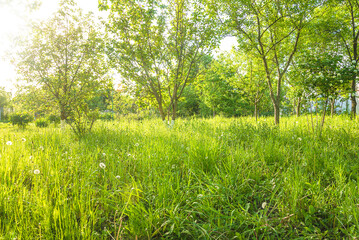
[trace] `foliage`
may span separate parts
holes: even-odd
[[[108,1],[100,1],[100,7],[105,10],[110,10],[108,29],[112,37],[108,48],[108,55],[128,85],[134,83],[137,94],[147,99],[148,105],[156,106],[163,121],[168,114],[175,121],[177,112],[178,102],[182,95],[186,86],[192,82],[199,73],[199,67],[203,60],[218,43],[220,34],[219,26],[201,10],[205,7],[205,3],[199,0],[141,1],[133,1],[129,0],[123,1],[112,0]]]
[[[52,114],[48,116],[48,120],[50,123],[54,123],[55,125],[59,124],[61,120],[60,116]]]
[[[246,0],[241,1],[235,0],[218,1],[208,0],[210,4],[210,11],[217,13],[220,22],[225,22],[229,32],[238,37],[239,48],[245,53],[250,52],[256,54],[258,59],[261,59],[262,68],[265,72],[268,89],[274,109],[275,124],[279,124],[280,108],[282,97],[282,86],[284,79],[286,73],[298,48],[301,33],[307,22],[311,20],[313,11],[319,1],[262,1],[254,3]]]
[[[25,40],[17,57],[17,68],[22,80],[27,81],[28,85],[37,91],[41,91],[43,94],[35,94],[39,97],[44,96],[48,104],[56,106],[62,120],[70,118],[72,122],[77,122],[75,118],[90,115],[88,112],[80,113],[79,110],[84,109],[84,102],[89,103],[96,95],[99,89],[104,89],[109,82],[107,61],[105,61],[104,44],[104,37],[92,15],[88,14],[84,15],[81,10],[76,7],[75,3],[71,0],[65,0],[60,3],[60,9],[51,18],[34,25],[28,39]],[[82,119],[78,119],[78,122],[87,123]],[[91,129],[89,125],[86,129]]]
[[[0,120],[3,120],[5,116],[5,110],[4,112],[5,107],[9,105],[11,98],[11,93],[7,92],[4,87],[0,87]]]
[[[230,79],[234,76],[235,72],[234,66],[227,62],[222,57],[217,60],[213,59],[203,74],[198,77],[196,81],[196,86],[197,92],[201,101],[210,109],[213,116],[217,114],[222,114],[226,116],[232,116],[245,115],[242,111],[241,105],[242,105],[239,93],[234,87],[230,85]]]
[[[12,124],[13,125],[17,125],[19,127],[24,129],[28,124],[28,123],[32,121],[32,119],[33,119],[31,115],[27,113],[14,113],[10,115],[10,121]]]
[[[99,115],[99,119],[108,121],[113,120],[114,120],[114,113],[110,112],[101,112]]]
[[[78,137],[82,137],[86,134],[90,132],[92,128],[94,123],[99,117],[99,111],[97,110],[90,109],[87,104],[88,103],[83,103],[75,106],[70,113],[68,119],[66,120],[67,122],[71,127],[74,132]]]
[[[36,119],[35,123],[36,127],[43,128],[48,127],[49,125],[49,120],[45,118],[39,118],[37,119]]]
[[[306,77],[307,76],[306,80],[304,84],[310,92],[316,96],[321,96],[325,98],[332,97],[336,98],[341,92],[348,92],[349,88],[349,82],[352,78],[354,74],[355,69],[350,61],[349,63],[344,61],[341,55],[334,55],[327,53],[322,54],[312,55],[306,55],[308,56],[305,62],[300,66],[307,71]]]

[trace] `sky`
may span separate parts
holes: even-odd
[[[0,87],[5,87],[7,91],[15,92],[16,76],[16,71],[14,67],[11,63],[11,58],[9,54],[14,47],[14,41],[17,36],[25,34],[29,29],[29,20],[43,20],[50,17],[57,9],[60,0],[43,0],[42,3],[38,9],[30,12],[26,6],[26,0],[0,0]],[[105,14],[98,11],[98,0],[75,0],[78,6],[86,12],[91,11],[96,15],[102,16]],[[234,37],[228,37],[222,40],[219,51],[229,51],[235,43],[236,41]],[[32,0],[27,0],[28,2]]]

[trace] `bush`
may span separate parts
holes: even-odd
[[[114,113],[110,112],[103,112],[102,114],[101,112],[99,118],[102,120],[111,121],[109,120],[114,120],[114,116],[113,118]]]
[[[16,125],[21,128],[25,128],[28,124],[28,123],[32,121],[32,116],[30,114],[26,113],[15,113],[10,116],[10,123],[11,121],[12,125]]]
[[[48,117],[48,121],[51,123],[54,123],[56,125],[60,123],[60,117],[56,115],[51,115]]]
[[[80,104],[78,105],[73,107],[72,112],[71,110],[70,115],[66,120],[74,132],[78,137],[83,137],[86,133],[90,132],[92,128],[94,123],[99,117],[99,111],[90,109],[89,108],[87,104]]]
[[[49,123],[50,122],[46,119],[44,118],[40,118],[36,120],[35,123],[36,127],[45,128],[43,127],[48,127]]]

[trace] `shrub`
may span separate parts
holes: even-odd
[[[101,112],[99,118],[102,120],[111,121],[109,120],[114,120],[114,116],[113,118],[114,113],[110,112],[103,112],[102,114]]]
[[[28,124],[28,123],[32,121],[32,116],[30,114],[26,113],[15,113],[10,116],[10,123],[11,121],[12,125],[16,125],[21,128],[25,128]]]
[[[70,115],[67,120],[67,122],[78,137],[82,137],[83,136],[87,133],[91,131],[92,128],[95,121],[99,118],[99,114],[98,110],[94,110],[90,109],[89,108],[87,104],[80,104],[78,105],[73,107],[73,109],[70,113]]]
[[[54,123],[56,125],[60,123],[60,117],[56,115],[51,115],[48,117],[48,121],[51,123]]]
[[[49,121],[47,119],[43,118],[38,118],[35,122],[36,127],[45,128],[43,127],[48,127],[49,123]]]

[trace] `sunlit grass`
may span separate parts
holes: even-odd
[[[24,130],[7,125],[0,125],[0,235],[5,239],[70,239],[74,238],[93,239],[164,239],[212,239],[310,238],[353,238],[359,235],[358,181],[359,157],[359,120],[352,121],[345,117],[327,118],[322,135],[318,135],[317,118],[304,117],[298,118],[282,118],[280,128],[272,126],[273,118],[262,118],[256,123],[254,118],[225,119],[227,118],[178,120],[173,128],[169,128],[159,120],[107,122],[98,122],[93,132],[82,139],[77,139],[70,129],[63,130],[52,127],[41,129],[31,126]]]

